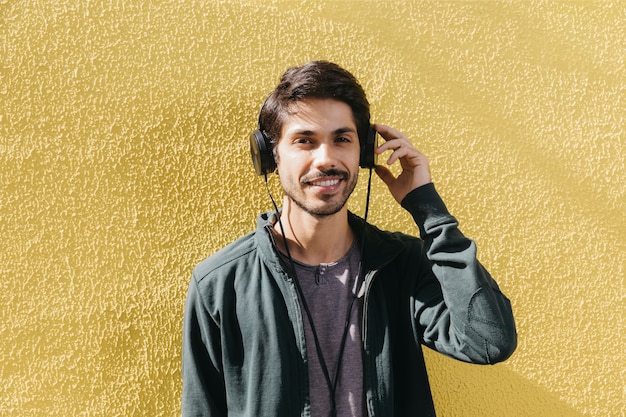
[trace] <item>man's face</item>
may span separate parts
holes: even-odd
[[[343,209],[348,198],[356,186],[358,175],[360,148],[356,126],[351,109],[346,103],[331,99],[306,99],[296,103],[290,110],[283,124],[281,136],[276,147],[277,167],[285,195],[296,204],[297,208],[317,217],[332,215]]]

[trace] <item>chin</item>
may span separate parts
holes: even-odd
[[[338,213],[342,211],[347,201],[338,202],[334,203],[326,203],[318,205],[313,205],[307,204],[297,200],[292,199],[293,202],[301,209],[307,213],[315,217],[319,218],[331,216]]]

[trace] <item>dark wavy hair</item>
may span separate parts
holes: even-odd
[[[367,133],[370,123],[370,113],[369,104],[364,91],[357,79],[349,72],[336,64],[326,61],[312,61],[298,67],[293,67],[286,70],[276,88],[268,97],[262,107],[259,116],[259,127],[274,146],[280,137],[285,117],[293,104],[304,99],[310,98],[333,99],[346,103],[351,108],[361,144]]]

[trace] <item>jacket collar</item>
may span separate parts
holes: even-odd
[[[362,260],[363,266],[368,270],[375,270],[379,269],[385,264],[389,262],[399,254],[405,244],[402,241],[389,232],[381,230],[375,226],[365,222],[361,217],[349,212],[348,221],[356,236],[364,245]]]
[[[362,218],[350,212],[348,214],[348,221],[356,236],[359,241],[364,243],[362,262],[366,270],[377,270],[390,261],[401,251],[404,245],[401,240],[395,237],[389,232],[383,231],[368,223],[366,224]],[[278,270],[283,270],[281,262],[275,248],[274,239],[274,235],[271,230],[278,219],[276,212],[272,211],[259,214],[257,221],[257,227],[256,238],[258,247],[269,266]]]

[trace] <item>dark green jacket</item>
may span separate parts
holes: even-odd
[[[477,259],[475,244],[463,236],[433,186],[429,184],[412,191],[401,204],[410,212],[419,228],[422,239],[399,233],[384,232],[368,224],[365,229],[363,265],[366,270],[366,291],[363,312],[364,383],[367,408],[371,417],[409,416],[435,416],[421,345],[466,362],[490,364],[507,359],[516,348],[517,337],[510,303]],[[309,415],[307,358],[302,317],[294,284],[281,263],[269,231],[276,218],[272,213],[259,216],[257,231],[243,237],[202,262],[194,269],[185,310],[183,342],[183,416],[239,416],[260,417]],[[355,232],[362,233],[363,220],[349,213],[349,222]]]

